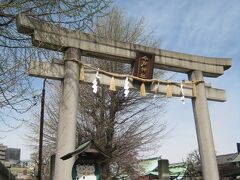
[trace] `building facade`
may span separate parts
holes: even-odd
[[[6,146],[2,144],[0,144],[0,161],[9,162],[11,164],[17,164],[21,161],[20,160],[21,149],[17,148],[9,148]]]
[[[8,162],[10,162],[10,164],[18,164],[20,161],[20,157],[21,149],[15,148],[7,148],[5,156],[5,160]]]
[[[5,161],[6,155],[7,146],[6,146],[2,144],[0,144],[0,161]]]

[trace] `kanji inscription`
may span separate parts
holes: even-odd
[[[137,57],[135,61],[134,60],[133,69],[133,75],[141,78],[148,79],[152,79],[153,75],[154,56],[153,54],[149,54],[140,52],[137,52],[136,57]]]

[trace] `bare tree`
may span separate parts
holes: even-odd
[[[186,177],[187,176],[189,176],[197,180],[203,180],[203,178],[201,170],[201,160],[200,155],[198,150],[194,150],[193,152],[189,153],[185,161],[185,163],[187,167]]]
[[[16,121],[14,123],[10,124],[5,121],[6,115],[8,119],[13,112],[16,114],[22,114],[29,110],[32,106],[36,105],[36,97],[39,93],[32,87],[32,81],[28,76],[26,70],[31,59],[38,60],[52,59],[49,57],[58,57],[59,54],[32,46],[31,39],[27,36],[18,33],[16,29],[16,16],[21,12],[33,17],[38,18],[44,21],[51,22],[68,28],[86,30],[90,31],[97,17],[105,15],[107,12],[106,10],[110,4],[110,0],[92,0],[94,1],[80,0],[69,1],[61,0],[54,1],[44,0],[20,0],[16,1],[12,0],[1,0],[0,5],[0,69],[0,121],[11,129],[17,128]],[[14,115],[12,119],[19,120]]]
[[[140,96],[138,91],[131,91],[128,97],[125,97],[122,89],[117,89],[117,91],[109,91],[109,87],[105,86],[100,86],[97,94],[93,94],[91,85],[87,84],[80,84],[79,89],[80,92],[79,99],[78,128],[77,132],[79,143],[87,139],[93,139],[106,153],[112,157],[109,161],[104,162],[101,167],[102,175],[102,179],[110,179],[118,176],[124,173],[134,178],[138,175],[138,160],[141,154],[149,152],[151,150],[158,148],[166,126],[160,119],[159,113],[161,112],[165,103],[160,95],[154,99],[153,95],[149,95],[144,98]],[[120,41],[139,43],[152,46],[156,46],[159,44],[153,40],[150,33],[145,32],[143,19],[137,20],[124,17],[122,12],[118,8],[113,8],[109,15],[103,18],[99,18],[93,30],[96,35],[109,39]],[[47,109],[47,114],[44,133],[45,148],[46,154],[55,149],[56,132],[58,119],[58,114],[57,106],[55,101],[59,101],[59,95],[62,92],[56,91],[57,93],[51,97]],[[107,71],[118,73],[131,73],[131,66],[106,60],[91,59],[87,58],[82,60],[87,63],[91,63],[94,66]],[[32,124],[36,129],[32,128],[35,133],[37,128],[37,124]],[[161,77],[161,71],[156,74]]]

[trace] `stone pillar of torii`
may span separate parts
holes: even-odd
[[[204,83],[204,77],[212,77],[216,78],[223,74],[225,70],[231,67],[231,58],[212,58],[181,53],[148,47],[136,44],[113,41],[78,31],[69,30],[58,26],[25,16],[24,14],[20,14],[17,19],[17,27],[19,32],[24,34],[31,35],[33,44],[37,47],[45,48],[56,51],[60,51],[64,53],[64,63],[53,63],[33,61],[30,66],[29,73],[32,76],[60,80],[63,82],[63,92],[60,107],[60,116],[58,128],[56,156],[54,178],[56,180],[67,180],[71,179],[71,170],[75,159],[70,159],[66,161],[62,161],[60,157],[75,150],[76,136],[75,137],[77,106],[79,92],[78,88],[79,84],[79,80],[80,66],[81,56],[86,56],[106,59],[131,64],[136,61],[137,53],[140,52],[155,55],[153,67],[155,68],[188,74],[189,80],[197,82],[195,87],[183,87],[185,97],[192,99],[193,109],[199,149],[201,158],[203,175],[205,180],[218,180],[219,176],[214,145],[207,100],[217,101],[222,102],[226,101],[225,91],[220,89],[212,88],[211,85]],[[86,72],[84,81],[90,83],[94,80],[95,74],[90,72]],[[158,93],[167,94],[167,84],[158,84]],[[179,86],[173,85],[172,96],[181,96],[181,90]],[[109,84],[111,77],[101,73],[101,84]],[[124,79],[116,78],[116,86],[120,87],[124,87]],[[148,92],[154,92],[156,88],[156,84],[149,84]],[[139,88],[139,86],[130,81],[129,88]]]

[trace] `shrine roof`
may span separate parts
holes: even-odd
[[[237,158],[238,154],[236,153],[233,153],[229,154],[219,155],[215,158],[217,158],[217,161],[218,165],[222,164],[231,163],[232,162]]]
[[[151,175],[158,176],[158,160],[162,159],[159,157],[155,157],[153,158],[152,158],[140,160],[140,166],[142,169],[144,174],[147,175]],[[185,164],[186,163],[175,163],[173,164],[169,164],[169,166],[170,176],[173,177],[177,176],[179,177],[184,176],[185,172],[186,172],[187,168]]]
[[[237,155],[233,161],[231,162],[240,162],[240,154],[237,154]]]
[[[98,153],[105,157],[106,158],[110,158],[110,156],[109,156],[102,150],[101,149],[93,140],[88,140],[90,141],[87,141],[81,144],[80,145],[76,150],[65,155],[61,157],[62,160],[66,160],[72,157],[80,154],[85,152],[94,153]]]

